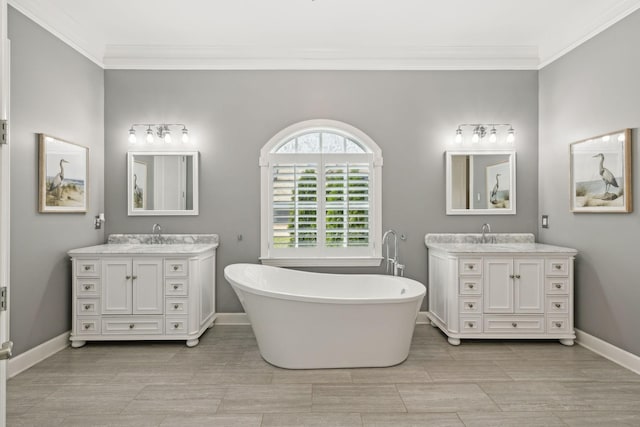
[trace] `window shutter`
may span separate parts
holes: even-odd
[[[369,163],[338,162],[324,164],[325,189],[324,193],[325,205],[325,244],[327,248],[338,247],[368,247],[370,240],[370,183],[371,167]]]
[[[319,168],[317,163],[283,163],[273,165],[272,170],[272,235],[272,242],[273,248],[291,248],[314,247],[318,246],[318,180]]]

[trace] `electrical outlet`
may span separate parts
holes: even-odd
[[[542,229],[543,228],[549,228],[549,219],[548,215],[542,215],[541,222]]]

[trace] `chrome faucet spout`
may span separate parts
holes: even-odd
[[[398,248],[398,237],[396,232],[392,228],[384,233],[382,241],[382,244],[385,249],[386,271],[387,274],[393,274],[394,276],[403,275],[404,265],[399,263]],[[393,257],[390,256],[390,235],[393,239]],[[405,239],[402,236],[401,239]]]
[[[161,233],[162,229],[160,225],[161,224],[155,223],[152,228],[153,239],[153,243],[159,244],[161,241]]]
[[[481,243],[487,243],[486,238],[486,233],[490,233],[491,231],[491,229],[490,224],[486,223],[482,225],[482,232],[481,239]]]

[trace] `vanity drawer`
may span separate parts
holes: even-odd
[[[165,279],[165,296],[188,296],[188,279],[184,279]]]
[[[459,260],[459,276],[478,276],[482,274],[482,259],[476,258],[471,259],[467,258],[463,258]]]
[[[480,278],[461,277],[459,280],[459,295],[481,295],[482,291],[482,282]]]
[[[554,259],[547,259],[545,262],[545,272],[546,276],[568,277],[569,273],[569,264],[570,260],[565,258],[558,258]]]
[[[569,295],[569,282],[568,278],[546,278],[545,281],[546,294],[554,294]]]
[[[482,297],[461,297],[459,300],[459,312],[463,314],[482,314]]]
[[[482,316],[465,315],[460,317],[460,332],[467,333],[482,333],[483,331]]]
[[[100,279],[93,278],[95,279],[76,279],[76,297],[81,298],[100,297]]]
[[[546,296],[546,314],[561,313],[569,313],[569,296]]]
[[[188,321],[187,316],[173,316],[171,317],[167,317],[165,321],[165,328],[166,334],[186,334],[188,330]]]
[[[100,317],[96,317],[92,318],[76,318],[76,334],[79,335],[92,335],[101,333],[100,324]]]
[[[163,334],[163,317],[141,316],[135,317],[116,317],[102,318],[102,333],[106,335],[111,334],[134,335],[139,334]]]
[[[77,259],[75,265],[76,263],[76,277],[100,277],[100,271],[101,263],[99,259]]]
[[[551,334],[556,333],[565,333],[570,332],[570,324],[568,316],[549,316],[547,319],[547,333]]]
[[[188,298],[167,298],[165,302],[165,315],[178,315],[187,314],[188,310]]]
[[[188,259],[165,259],[165,277],[182,277],[188,275]]]
[[[83,315],[81,316],[90,315],[99,315],[100,299],[77,299],[76,302],[76,315]]]
[[[543,316],[529,316],[525,317],[519,316],[489,316],[485,315],[484,320],[484,333],[508,333],[512,334],[525,333],[543,333],[545,328]]]

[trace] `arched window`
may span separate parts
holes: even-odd
[[[375,142],[361,131],[345,123],[329,120],[311,120],[292,125],[275,135],[261,150],[261,259],[264,264],[287,266],[352,266],[379,265],[381,257],[381,151]]]

